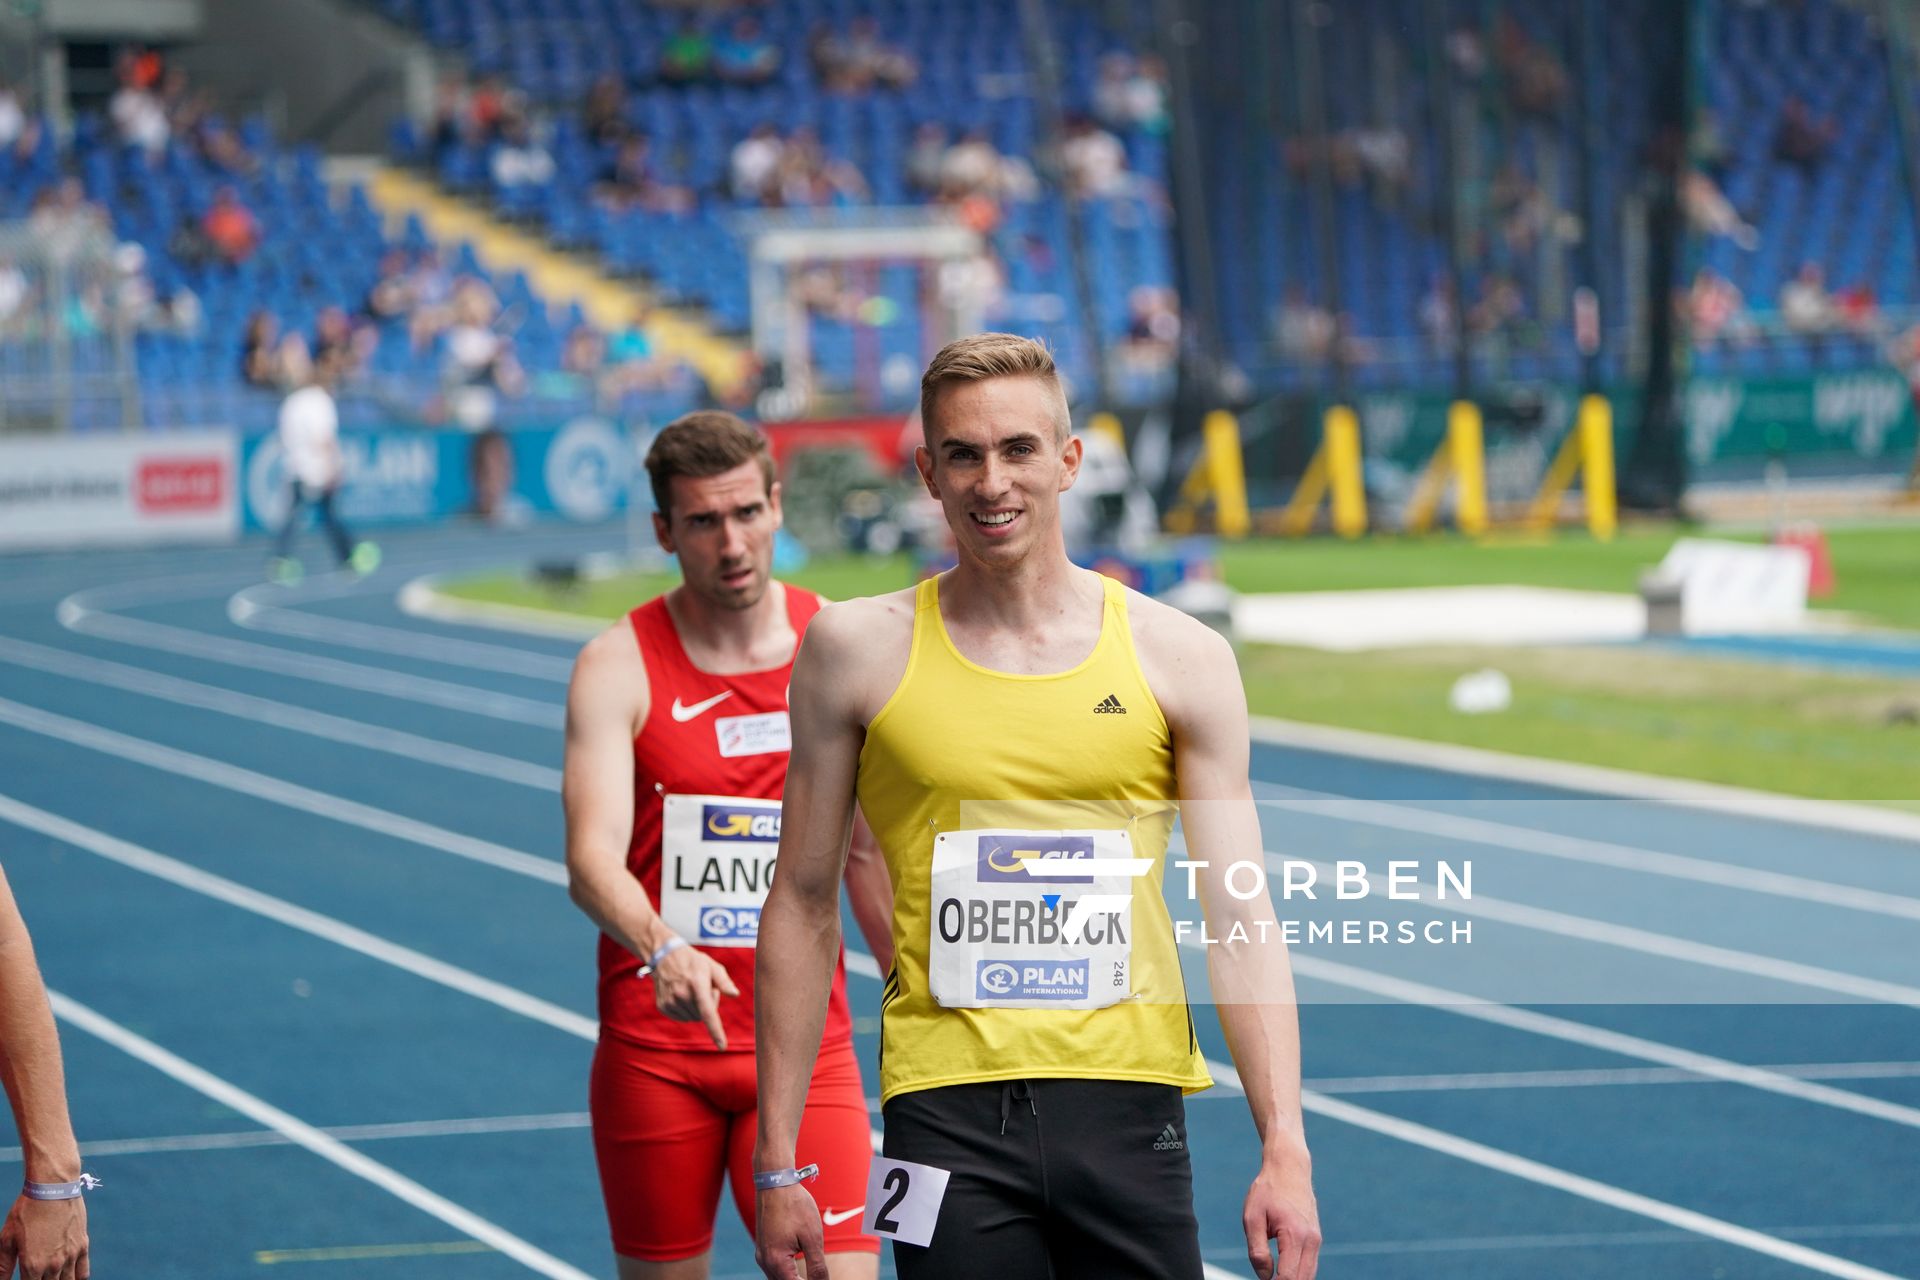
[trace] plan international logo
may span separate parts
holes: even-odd
[[[734,841],[777,842],[780,836],[781,812],[778,806],[759,807],[707,804],[703,806],[703,828],[709,841]]]
[[[1058,875],[1051,872],[1062,863],[1094,859],[1094,838],[1083,836],[1037,836],[1032,833],[990,833],[978,837],[978,880],[982,882],[1017,882],[1049,885],[1093,883],[1092,875]],[[1032,863],[1050,864],[1044,877],[1032,873]]]
[[[1084,999],[1088,994],[1090,965],[1087,961],[1027,960],[982,960],[976,965],[977,997],[982,999],[1065,1000]]]

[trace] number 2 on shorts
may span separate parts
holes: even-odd
[[[930,1244],[951,1171],[875,1155],[870,1169],[863,1226],[864,1231],[910,1244],[924,1246]]]

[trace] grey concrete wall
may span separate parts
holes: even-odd
[[[315,143],[334,153],[386,153],[390,123],[406,114],[419,119],[431,105],[434,58],[424,43],[344,0],[199,0],[207,17],[196,44],[176,51],[176,58],[198,84],[212,89],[230,110],[266,110],[284,141]]]
[[[202,0],[44,0],[45,27],[53,35],[70,38],[135,38],[155,40],[191,39],[201,28],[205,6]]]

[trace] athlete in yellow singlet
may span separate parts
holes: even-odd
[[[868,1198],[904,1280],[1200,1280],[1182,1095],[1207,1086],[1160,886],[1176,805],[1211,937],[1277,938],[1270,900],[1228,893],[1225,869],[1262,849],[1250,787],[1247,708],[1231,646],[1197,621],[1070,563],[1060,534],[1059,495],[1074,483],[1081,455],[1050,355],[1031,340],[991,333],[949,344],[923,377],[921,476],[954,530],[959,566],[908,591],[827,606],[812,622],[797,658],[789,697],[793,731],[777,877],[761,918],[756,976],[759,1130],[758,1260],[768,1277],[825,1280],[819,1210],[790,1166],[839,940],[838,891],[856,797],[879,839],[893,883],[895,962],[882,997],[883,1160],[907,1163]],[[1209,947],[1209,970],[1222,1026],[1261,1139],[1262,1165],[1243,1206],[1249,1259],[1261,1280],[1312,1280],[1320,1238],[1300,1109],[1297,1019],[1286,951],[1277,943]]]

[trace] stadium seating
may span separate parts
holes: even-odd
[[[912,133],[922,122],[939,121],[955,132],[981,127],[1002,153],[1030,158],[1038,135],[1014,0],[942,7],[888,0],[876,7],[812,0],[755,9],[783,56],[778,78],[763,87],[656,85],[660,48],[681,15],[634,0],[374,0],[378,9],[463,59],[473,75],[501,74],[552,114],[548,145],[559,176],[546,188],[503,189],[492,183],[482,148],[455,144],[434,152],[416,128],[402,124],[394,135],[398,154],[437,173],[444,186],[492,200],[501,212],[540,225],[559,244],[596,251],[613,271],[648,276],[668,305],[698,305],[725,331],[744,331],[750,322],[744,251],[727,220],[742,205],[724,191],[731,146],[761,121],[816,129],[828,154],[857,167],[880,206],[910,202],[904,164]],[[1078,305],[1066,255],[1068,210],[1057,196],[1012,206],[992,239],[1008,272],[1006,308],[998,320],[1052,341],[1070,378],[1088,376]],[[1171,242],[1163,199],[1151,192],[1088,203],[1086,231],[1097,264],[1093,301],[1100,332],[1109,342],[1126,334],[1131,287],[1172,285]],[[584,136],[574,111],[591,83],[607,74],[629,84],[629,122],[650,138],[666,180],[692,188],[700,199],[692,213],[611,212],[593,202],[590,189],[609,156]],[[923,358],[915,273],[890,269],[876,280],[884,326],[816,317],[811,338],[817,377],[829,391],[850,385],[861,362]],[[846,97],[815,84],[806,45],[817,24],[843,30],[857,12],[876,15],[886,39],[905,48],[919,63],[919,80],[908,89]],[[1100,54],[1115,46],[1086,9],[1060,9],[1066,107],[1087,110]],[[1165,142],[1136,129],[1124,138],[1132,170],[1164,188]],[[915,379],[892,380],[889,401],[911,402]]]

